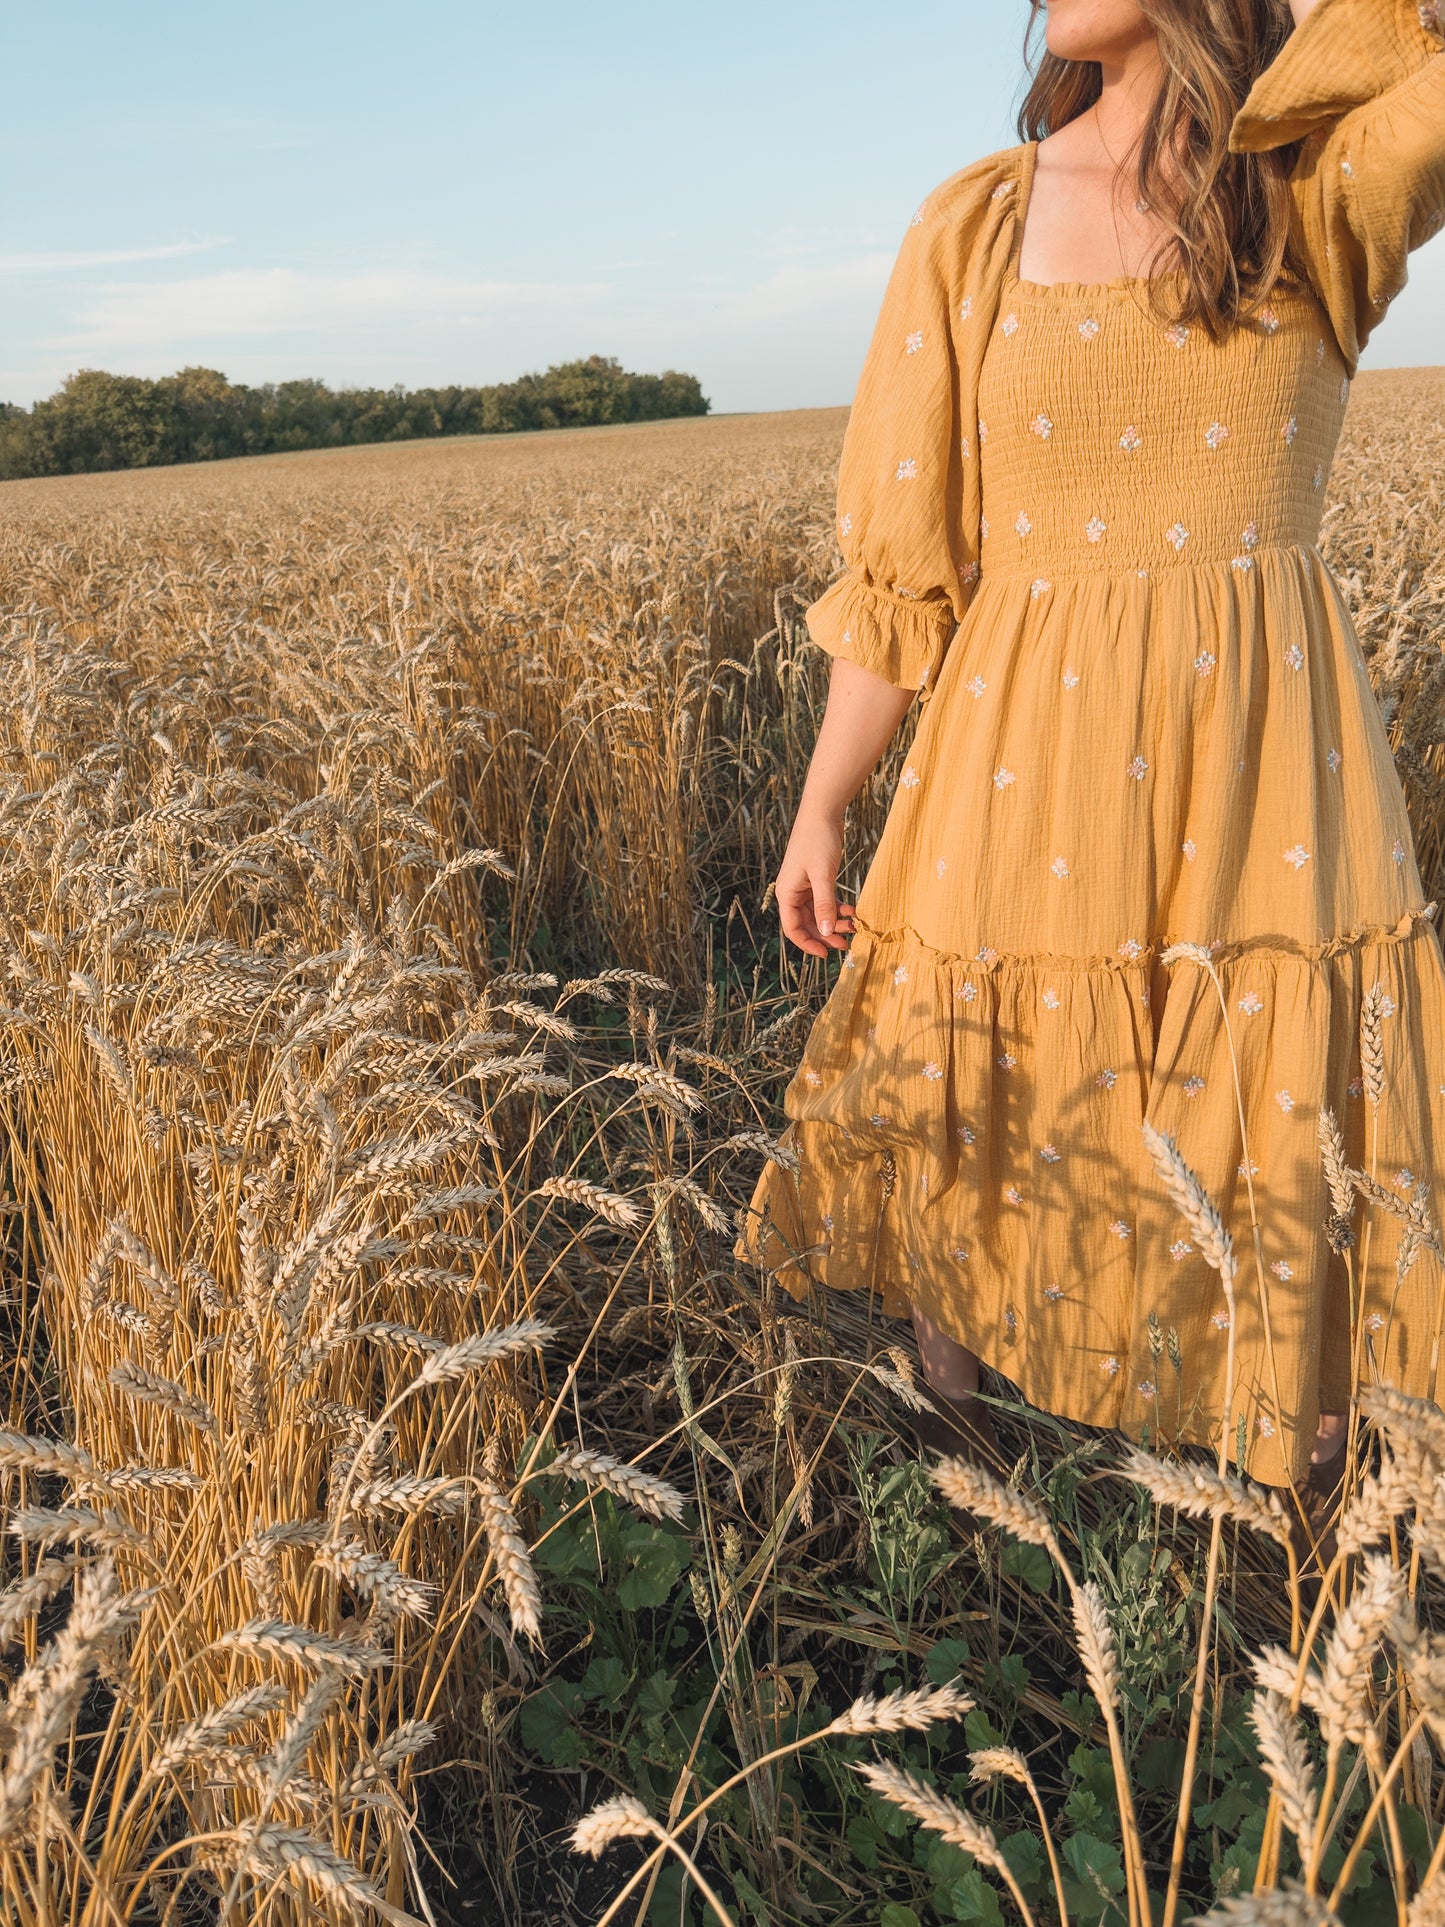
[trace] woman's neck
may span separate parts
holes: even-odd
[[[1152,33],[1120,50],[1114,58],[1100,61],[1102,89],[1094,110],[1099,138],[1107,151],[1122,165],[1130,158],[1141,139],[1156,99],[1163,65],[1157,40]]]

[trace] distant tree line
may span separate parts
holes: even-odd
[[[404,389],[333,388],[309,379],[251,386],[231,382],[217,370],[193,366],[157,380],[88,370],[71,375],[57,393],[27,409],[0,402],[0,479],[47,476],[459,434],[491,434],[705,415],[711,406],[696,377],[674,371],[653,375],[629,373],[614,358],[593,356],[493,386]]]

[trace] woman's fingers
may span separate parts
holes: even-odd
[[[780,922],[785,936],[809,955],[826,956],[830,950],[845,949],[852,932],[855,911],[853,904],[838,901],[830,878],[802,882],[792,895],[786,897],[779,891]]]

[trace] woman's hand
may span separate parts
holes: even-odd
[[[836,883],[843,847],[843,817],[809,807],[805,803],[796,817],[775,885],[783,934],[807,954],[825,958],[831,950],[846,949],[853,930],[854,905],[837,902]]]

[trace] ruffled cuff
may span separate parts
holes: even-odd
[[[1258,78],[1232,124],[1229,145],[1234,152],[1265,151],[1308,136],[1404,82],[1441,53],[1439,0],[1323,0],[1294,31],[1270,65]]]
[[[810,638],[831,655],[852,661],[898,688],[929,692],[956,625],[955,612],[947,602],[905,599],[869,586],[847,573],[805,611]]]

